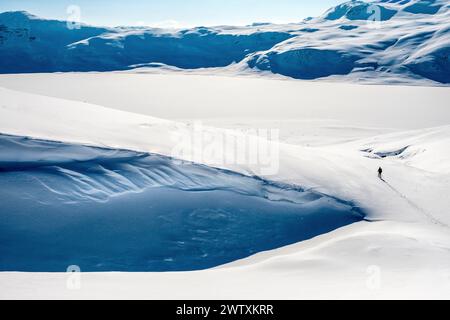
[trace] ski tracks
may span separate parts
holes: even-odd
[[[450,228],[450,226],[438,220],[430,214],[425,210],[416,204],[412,201],[406,196],[399,191],[388,182],[382,178],[380,178],[386,185],[400,197],[402,198],[412,207],[423,214],[429,221],[435,224],[443,227]]]

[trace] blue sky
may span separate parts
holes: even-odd
[[[191,26],[228,24],[233,25],[243,25],[255,22],[274,22],[278,23],[291,22],[297,22],[306,17],[319,15],[330,7],[346,0],[158,0],[130,0],[124,1],[100,0],[0,0],[0,11],[25,10],[36,15],[47,18],[64,19],[68,18],[67,9],[70,5],[77,5],[81,11],[81,21],[90,24],[110,26],[123,25]]]

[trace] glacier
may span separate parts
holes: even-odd
[[[140,27],[126,27],[104,28],[81,25],[79,29],[68,30],[65,21],[45,20],[24,12],[6,12],[0,14],[0,73],[14,73],[70,71],[102,71],[129,70],[137,67],[165,65],[183,69],[218,68],[226,69],[237,65],[239,71],[267,74],[277,74],[298,79],[320,79],[358,81],[375,81],[387,83],[411,83],[420,82],[429,85],[450,84],[450,13],[448,0],[379,0],[370,2],[350,1],[330,9],[320,16],[295,23],[281,25],[266,23],[257,23],[247,26],[231,26],[199,27],[188,29],[164,29]]]

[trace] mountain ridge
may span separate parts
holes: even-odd
[[[68,27],[65,21],[42,19],[23,11],[0,13],[0,73],[56,72],[75,71],[112,71],[133,69],[135,65],[162,64],[183,69],[220,68],[235,64],[241,64],[241,68],[258,72],[265,71],[297,79],[350,78],[370,78],[392,76],[408,81],[424,80],[438,84],[450,84],[450,5],[448,0],[380,0],[371,2],[349,1],[328,10],[320,16],[295,23],[282,25],[266,23],[258,23],[242,27],[225,26],[176,29],[122,27],[108,28],[91,26],[83,24],[74,29]]]

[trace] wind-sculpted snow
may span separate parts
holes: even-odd
[[[408,4],[404,9],[404,11],[409,12],[415,14],[434,14],[438,12],[441,8],[442,4],[438,4],[436,0],[417,0],[415,1],[411,1],[411,3],[408,2]]]
[[[63,271],[70,265],[79,265],[83,271],[158,271],[203,269],[239,259],[260,251],[271,249],[310,238],[362,219],[363,212],[351,203],[296,186],[279,184],[262,179],[157,155],[124,150],[114,150],[33,139],[23,137],[0,135],[0,270],[27,271]]]
[[[379,17],[381,21],[385,21],[391,19],[397,12],[397,10],[389,9],[382,5],[378,4],[377,9],[373,6],[373,4],[362,1],[349,1],[328,10],[323,16],[324,19],[329,20],[337,20],[343,18],[350,20],[367,20],[374,14],[374,10],[379,10],[380,17]]]
[[[71,71],[104,71],[132,69],[138,67],[164,65],[186,69],[227,67],[232,64],[239,64],[238,71],[269,71],[273,73],[300,79],[312,79],[328,77],[352,81],[365,79],[388,83],[397,82],[410,83],[420,81],[430,84],[450,83],[449,36],[450,6],[447,0],[380,0],[371,2],[349,1],[330,9],[318,18],[310,18],[298,23],[279,25],[267,23],[256,23],[243,27],[222,26],[185,29],[166,29],[128,27],[108,28],[96,28],[84,25],[72,30],[62,21],[43,20],[24,12],[8,12],[0,14],[0,73]]]
[[[404,163],[409,166],[419,168],[426,171],[439,173],[444,175],[450,173],[450,126],[446,125],[441,127],[409,131],[401,133],[394,133],[375,137],[368,139],[360,149],[369,157],[374,158],[394,158]]]

